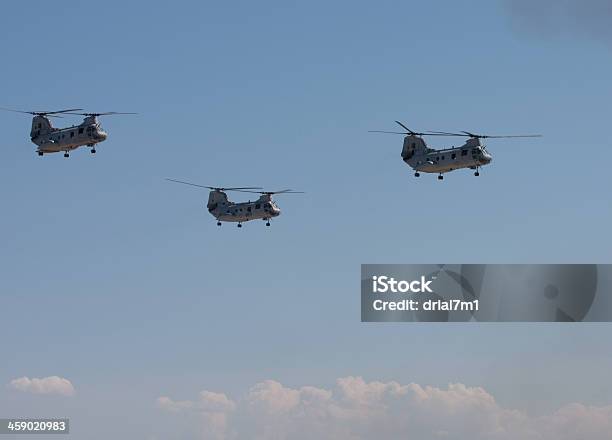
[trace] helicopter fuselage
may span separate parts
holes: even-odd
[[[477,147],[464,147],[435,150],[431,149],[426,153],[419,156],[417,155],[409,160],[405,160],[412,168],[418,171],[428,173],[444,173],[459,169],[466,168],[474,169],[489,164],[492,160],[492,155],[482,146]]]
[[[38,146],[37,150],[39,154],[43,153],[66,152],[74,150],[85,145],[93,147],[96,144],[104,141],[108,136],[95,117],[89,117],[85,118],[82,124],[65,128],[56,128],[51,126],[50,122],[46,117],[36,116],[32,122],[31,141]]]
[[[404,141],[404,147],[402,151],[402,159],[412,168],[417,172],[434,173],[442,174],[455,170],[465,168],[477,169],[482,166],[489,164],[492,160],[491,154],[487,151],[485,146],[476,138],[472,138],[466,141],[462,146],[443,149],[435,149],[427,147],[423,139],[415,136],[407,136]]]
[[[207,205],[208,210],[218,221],[235,222],[239,223],[257,219],[266,220],[279,216],[281,211],[269,195],[263,195],[255,201],[241,202],[237,203],[229,201],[226,194],[220,191],[211,191]]]

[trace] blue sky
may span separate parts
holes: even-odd
[[[81,107],[89,111],[136,111],[138,116],[110,116],[101,121],[110,134],[94,158],[85,150],[39,158],[28,138],[30,121],[27,115],[1,113],[0,218],[2,385],[19,376],[69,378],[78,391],[74,398],[36,397],[0,387],[0,415],[69,414],[90,432],[101,415],[133,411],[138,422],[156,419],[155,399],[162,394],[188,399],[204,388],[238,395],[259,380],[274,379],[291,386],[333,384],[338,377],[360,374],[369,380],[394,380],[444,386],[450,381],[485,387],[504,405],[540,413],[573,401],[609,406],[612,387],[607,373],[612,367],[609,325],[393,325],[359,323],[359,272],[361,263],[494,262],[609,262],[611,132],[607,129],[612,108],[612,38],[574,30],[570,33],[539,31],[505,2],[263,2],[177,2],[161,5],[110,1],[98,4],[69,1],[6,4],[0,19],[0,47],[3,55],[0,106],[36,110]],[[400,158],[401,137],[367,133],[372,129],[393,129],[396,118],[416,130],[467,130],[494,134],[543,133],[543,139],[489,141],[494,160],[476,179],[468,170],[450,173],[442,183],[428,175],[416,180]],[[277,197],[283,213],[268,229],[260,222],[219,228],[203,207],[208,193],[163,181],[167,177],[223,186],[257,185],[271,189],[294,188],[307,194]],[[144,437],[152,431],[123,420],[125,432]],[[445,146],[446,139],[433,139],[432,146]]]

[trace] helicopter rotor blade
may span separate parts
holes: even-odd
[[[25,111],[24,111],[12,109],[1,107],[0,108],[1,109],[5,111],[8,111],[13,112],[27,114],[32,114],[35,112]]]
[[[286,194],[302,194],[305,192],[299,191],[295,191],[291,189],[284,189],[286,190],[274,191],[240,191],[243,192],[255,193],[265,195]]]
[[[461,133],[448,132],[442,131],[434,131],[431,133],[436,135],[451,136],[467,136]]]
[[[167,178],[165,180],[177,183],[203,188],[219,191],[235,191],[250,190],[263,189],[260,187],[230,187],[226,188],[209,186],[197,184],[178,180]]]
[[[457,134],[445,132],[441,132],[433,131],[435,132],[418,133],[416,133],[420,135],[433,136],[454,136]]]
[[[393,134],[406,135],[409,133],[401,132],[388,131],[374,130],[368,130],[368,132],[373,133],[380,133]]]
[[[368,132],[376,133],[399,134],[406,136],[451,136],[456,134],[446,132],[438,131],[416,132],[410,129],[404,124],[401,122],[396,120],[395,123],[406,130],[406,132],[385,131],[381,130],[369,130]]]
[[[374,130],[370,130],[367,132],[376,133],[398,134],[406,136],[414,135],[417,136],[455,136],[459,135],[460,136],[464,136],[464,135],[452,133],[442,132],[432,131],[434,132],[398,132],[390,131]]]
[[[131,112],[109,112],[91,113],[85,112],[83,113],[69,113],[67,114],[86,116],[91,116],[98,117],[96,116],[115,115],[134,115],[139,113]]]
[[[474,138],[525,138],[542,137],[542,135],[540,134],[516,135],[485,135],[475,134],[470,132],[464,131],[462,131],[463,135],[464,136],[468,136]]]
[[[62,113],[67,114],[71,114],[70,112],[78,111],[83,110],[78,108],[72,109],[67,109],[56,111],[25,111],[12,109],[1,107],[0,108],[1,109],[7,111],[28,114],[42,116],[46,116],[58,114]]]
[[[408,132],[408,133],[413,134],[414,132],[410,129],[407,127],[402,123],[398,121],[394,121]]]
[[[528,135],[485,135],[480,137],[491,138],[530,138],[543,137],[543,135],[539,134],[532,134]]]
[[[210,187],[193,183],[183,181],[172,179],[166,178],[165,180],[177,183],[179,183],[192,186],[204,188],[210,188]]]
[[[306,193],[302,191],[297,191],[290,189],[284,189],[286,190],[274,191],[269,191],[265,193],[274,194],[302,194]]]
[[[83,109],[65,109],[65,110],[46,112],[41,112],[39,113],[44,113],[48,115],[51,114],[65,113],[82,110]]]
[[[242,192],[246,192],[250,190],[262,189],[262,187],[230,187],[226,188],[210,188],[212,189],[220,191],[231,191]]]
[[[482,135],[466,131],[462,131],[458,133],[454,132],[439,131],[419,132],[415,132],[411,130],[399,121],[394,121],[400,126],[406,130],[406,133],[392,131],[370,130],[367,132],[376,133],[399,134],[407,136],[448,136],[478,138],[484,139],[485,138],[529,138],[542,137],[542,134],[514,135]]]

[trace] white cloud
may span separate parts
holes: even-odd
[[[228,424],[228,416],[236,409],[236,404],[232,401],[224,394],[207,391],[201,391],[198,401],[174,401],[168,397],[162,396],[157,399],[157,406],[161,409],[173,413],[196,413],[201,416],[199,430],[202,438],[218,440],[224,440],[229,429]]]
[[[35,394],[56,394],[66,396],[71,396],[75,394],[75,390],[72,384],[69,380],[57,376],[53,376],[42,378],[29,378],[24,376],[13,380],[8,385],[9,387],[23,392],[27,392]]]
[[[289,388],[271,380],[257,384],[240,399],[233,401],[224,394],[202,392],[196,401],[174,401],[166,396],[158,399],[158,407],[175,413],[188,411],[199,416],[199,438],[223,440],[258,439],[328,439],[351,440],[368,439],[471,440],[601,440],[612,438],[612,407],[591,407],[579,404],[570,404],[547,416],[533,417],[521,411],[502,408],[488,392],[478,387],[468,387],[462,384],[452,384],[443,389],[415,384],[401,385],[395,382],[366,382],[360,377],[339,378],[336,385],[331,391],[313,387]]]
[[[205,412],[227,412],[233,410],[235,405],[225,394],[215,393],[208,391],[201,391],[198,401],[174,401],[168,397],[162,396],[157,399],[157,406],[162,409],[172,412],[178,412],[190,410]]]

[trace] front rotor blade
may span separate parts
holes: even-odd
[[[232,187],[228,188],[220,188],[221,190],[234,191],[240,191],[251,190],[262,189],[262,187]]]
[[[377,130],[368,130],[368,132],[375,133],[379,133],[394,134],[407,135],[410,133],[402,132],[385,131]]]
[[[134,115],[139,113],[133,112],[109,112],[93,113],[85,112],[83,113],[69,113],[67,114],[86,116],[94,116],[94,117],[106,115]],[[82,109],[78,109],[76,110],[80,110]]]
[[[263,189],[260,187],[235,187],[227,188],[207,186],[179,180],[167,178],[165,180],[177,183],[203,188],[214,190],[223,191],[235,191],[250,190]]]
[[[67,113],[69,112],[83,110],[81,109],[68,109],[56,111],[24,111],[6,108],[0,107],[0,109],[8,111],[22,113],[27,114],[44,116],[47,115],[51,115],[61,113]]]
[[[430,133],[427,134],[431,135],[435,135],[452,136],[467,136],[466,134],[460,133],[449,132],[439,131],[434,131]]]
[[[20,113],[29,114],[33,114],[33,112],[25,111],[18,110],[12,109],[1,107],[0,108],[1,109],[7,111],[15,112]]]
[[[395,122],[410,133],[413,133],[413,131],[407,127],[402,123],[398,121],[395,121]]]
[[[75,109],[68,109],[56,111],[46,112],[40,112],[38,113],[43,113],[48,115],[53,114],[61,113],[65,113],[77,111],[84,110],[82,109],[77,108]]]
[[[428,136],[465,136],[463,135],[454,133],[440,132],[428,132],[424,133],[418,133],[419,135]]]
[[[165,180],[177,183],[179,183],[192,186],[199,187],[203,188],[214,189],[213,187],[206,186],[192,183],[178,180],[166,178]]]

